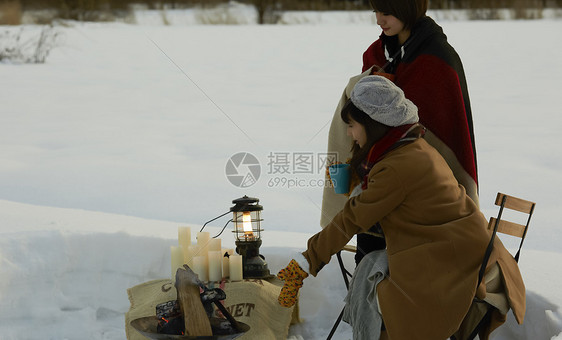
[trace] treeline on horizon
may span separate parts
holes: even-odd
[[[56,12],[56,18],[89,21],[109,20],[113,18],[125,16],[133,6],[139,5],[149,9],[174,9],[215,7],[222,4],[227,4],[229,0],[80,0],[0,0],[0,24],[12,24],[5,21],[11,11],[14,18],[26,11],[49,10]],[[269,23],[267,19],[274,12],[308,10],[316,11],[339,10],[371,10],[369,0],[238,0],[237,2],[255,6],[258,13],[260,23]],[[562,8],[562,0],[430,0],[430,9],[446,9],[491,10],[498,9],[531,10],[541,10],[547,8]],[[1,21],[4,16],[4,23]]]

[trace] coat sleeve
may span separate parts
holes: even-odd
[[[404,188],[394,169],[390,168],[381,168],[376,166],[370,171],[367,189],[359,195],[349,199],[343,208],[324,229],[309,239],[307,249],[303,254],[310,264],[310,272],[314,277],[330,260],[332,255],[341,250],[351,239],[355,234],[366,231],[399,206],[405,196]]]

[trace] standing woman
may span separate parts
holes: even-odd
[[[463,66],[457,53],[449,43],[441,27],[426,15],[429,0],[370,0],[377,19],[377,23],[383,31],[379,38],[363,54],[363,73],[350,79],[336,110],[329,134],[328,153],[337,153],[339,160],[345,162],[350,156],[351,141],[346,134],[346,127],[339,118],[342,107],[348,98],[355,83],[365,76],[373,74],[385,74],[404,91],[406,97],[418,107],[420,123],[427,127],[426,140],[443,156],[457,180],[465,188],[467,195],[479,206],[478,197],[476,155],[471,109]],[[321,226],[325,227],[346,202],[347,198],[342,195],[338,195],[330,188],[325,188],[323,196]],[[363,235],[358,235],[358,247],[366,253],[374,249],[384,248],[384,243]],[[359,253],[357,261],[363,256]]]
[[[394,75],[394,81],[405,93],[407,98],[414,102],[419,111],[420,121],[431,133],[425,137],[427,141],[439,151],[446,160],[460,184],[464,186],[469,196],[478,204],[476,155],[471,108],[463,66],[458,54],[448,42],[442,28],[426,15],[429,0],[371,0],[378,24],[384,32],[363,54],[363,71],[377,72],[379,67]]]

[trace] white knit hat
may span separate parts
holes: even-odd
[[[385,125],[394,127],[419,122],[417,107],[409,100],[405,96],[403,91],[391,81],[384,77],[380,76],[367,76],[358,81],[351,93],[350,99],[357,108],[369,115],[372,119]]]

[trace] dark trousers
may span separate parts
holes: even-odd
[[[367,234],[357,234],[357,251],[355,255],[355,259],[356,265],[360,262],[365,255],[373,251],[377,250],[381,250],[386,248],[386,243],[384,238],[374,236]]]

